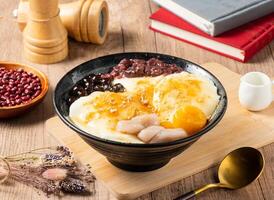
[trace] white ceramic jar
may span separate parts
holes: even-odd
[[[239,91],[239,100],[242,106],[247,109],[253,111],[259,111],[264,109],[268,107],[272,102],[274,98],[272,91],[272,86],[274,83],[267,75],[261,72],[250,72],[241,77]]]

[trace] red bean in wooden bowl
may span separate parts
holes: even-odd
[[[33,106],[42,101],[46,94],[48,90],[48,82],[46,76],[41,72],[31,67],[22,64],[6,62],[0,62],[0,118],[8,118],[16,116],[24,113],[28,110]]]

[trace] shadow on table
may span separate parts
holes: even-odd
[[[134,33],[126,32],[125,36],[123,32],[114,31],[110,31],[104,44],[100,45],[98,45],[90,43],[78,42],[72,39],[69,40],[69,55],[67,59],[64,61],[68,62],[69,61],[73,61],[79,59],[90,59],[96,57],[96,56],[107,55],[111,53],[115,53],[115,52],[119,53],[124,51],[125,41],[133,41],[134,39]]]
[[[273,58],[272,52],[271,45],[274,44],[274,42],[271,43],[263,48],[263,49],[256,54],[252,59],[248,61],[248,63],[253,64],[258,63],[262,63],[266,61],[267,60],[269,60],[272,56]]]
[[[48,119],[54,116],[55,114],[53,105],[52,100],[53,89],[51,86],[44,100],[40,103],[29,110],[23,114],[13,118],[5,119],[1,119],[0,121],[0,125],[6,125],[14,127],[22,127],[26,128],[28,126],[38,125],[45,122]]]

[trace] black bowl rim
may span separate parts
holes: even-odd
[[[165,147],[175,145],[182,143],[187,143],[197,139],[209,131],[214,128],[223,117],[226,111],[228,102],[227,95],[226,91],[224,87],[217,77],[207,70],[199,65],[188,60],[174,56],[169,55],[165,54],[150,52],[127,52],[121,53],[111,54],[94,58],[78,65],[66,73],[58,82],[55,88],[53,95],[53,102],[54,108],[58,116],[66,125],[77,133],[82,137],[86,138],[100,142],[106,143],[111,145],[127,147],[144,148],[154,148]],[[215,79],[221,87],[224,94],[223,98],[225,103],[220,112],[220,115],[213,121],[211,125],[191,136],[177,140],[169,142],[161,143],[146,144],[136,143],[126,143],[115,141],[109,140],[95,136],[82,130],[72,123],[64,116],[60,113],[57,107],[55,99],[56,95],[56,88],[58,88],[62,81],[67,75],[76,71],[78,67],[92,61],[109,57],[112,57],[124,55],[132,55],[135,54],[148,54],[156,56],[166,57],[170,57],[172,59],[179,59],[191,64],[195,65],[203,70]]]

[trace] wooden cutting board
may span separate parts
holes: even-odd
[[[113,194],[117,199],[133,199],[167,185],[199,172],[217,164],[227,153],[236,148],[244,146],[249,146],[258,148],[268,144],[274,142],[274,104],[264,111],[260,112],[250,112],[242,108],[238,101],[238,88],[241,76],[216,63],[208,63],[203,65],[207,69],[217,76],[224,86],[228,94],[228,108],[226,114],[219,124],[211,131],[203,136],[187,150],[175,158],[167,165],[160,169],[149,172],[129,172],[121,170],[113,166],[100,154],[95,151],[88,145],[74,132],[64,125],[58,117],[51,118],[46,123],[47,130],[64,145],[72,149],[79,160],[84,164],[90,164],[93,172],[97,179],[103,183]]]

